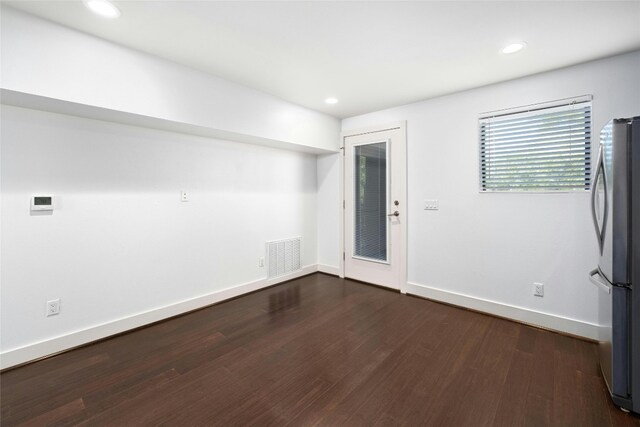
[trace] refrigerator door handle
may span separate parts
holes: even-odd
[[[611,294],[611,286],[606,283],[606,282],[602,280],[602,277],[599,272],[597,268],[589,272],[589,279],[591,283],[595,285],[603,291],[607,293],[607,294]]]
[[[606,178],[604,171],[604,165],[603,146],[600,144],[598,155],[597,166],[595,172],[595,177],[592,183],[591,190],[591,199],[592,217],[599,245],[600,255],[603,251],[605,233],[608,216],[608,194]],[[604,208],[602,224],[602,228],[601,230],[598,224],[596,210],[596,195],[598,184],[601,178],[603,181],[604,195]],[[600,172],[602,172],[602,178],[601,177]]]

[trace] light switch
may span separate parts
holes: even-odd
[[[439,203],[438,199],[428,199],[424,201],[424,210],[438,210],[439,208]]]

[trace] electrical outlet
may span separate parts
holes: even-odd
[[[544,284],[540,283],[534,283],[534,296],[541,297],[545,296],[544,295]]]
[[[189,196],[187,192],[185,191],[181,191],[181,201],[184,202],[188,202],[189,200]]]
[[[261,257],[259,258],[258,267],[264,267],[265,265],[265,261],[264,257]]]
[[[46,315],[47,317],[59,314],[60,312],[60,299],[57,299],[53,300],[47,301],[46,306]]]
[[[424,210],[438,210],[439,208],[439,203],[438,199],[430,199],[428,200],[424,200]]]

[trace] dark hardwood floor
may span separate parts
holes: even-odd
[[[516,323],[321,274],[315,274],[66,353],[1,373],[1,426],[20,425],[222,425],[271,425],[378,426],[401,425],[464,426],[615,426],[640,425],[640,419],[616,409],[608,397],[597,364],[596,345]]]

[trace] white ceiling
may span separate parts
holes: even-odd
[[[112,41],[159,56],[268,93],[289,101],[342,118],[575,64],[640,48],[640,1],[497,1],[360,2],[326,1],[299,2],[187,1],[114,1],[123,13],[117,20],[108,20],[92,14],[78,1],[2,1],[13,7]],[[526,40],[528,49],[510,56],[500,54],[499,49],[513,40]],[[326,105],[323,100],[333,95],[341,101],[335,105]]]

